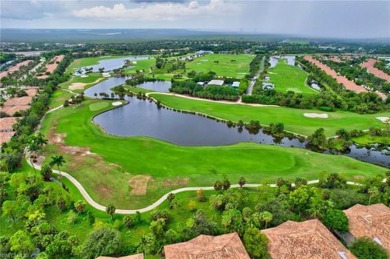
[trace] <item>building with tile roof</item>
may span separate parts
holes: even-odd
[[[165,246],[164,249],[166,259],[199,259],[203,258],[212,259],[250,259],[248,254],[237,233],[231,233],[218,236],[201,235],[189,241]]]
[[[303,259],[347,259],[356,258],[318,219],[314,219],[301,222],[288,221],[276,227],[260,231],[267,236],[269,240],[268,250],[271,258],[278,259],[294,259],[298,258]]]
[[[390,208],[383,204],[379,204],[369,205],[367,206],[358,204],[344,211],[349,221],[349,232],[350,236],[344,234],[343,237],[347,243],[351,244],[356,238],[365,237],[369,237],[375,242],[381,245],[390,253]]]

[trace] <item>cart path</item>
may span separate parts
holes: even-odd
[[[164,195],[159,199],[152,204],[143,208],[137,209],[116,209],[115,213],[118,214],[128,215],[129,214],[135,214],[138,212],[142,213],[150,211],[154,209],[163,203],[167,198],[170,193],[176,194],[182,192],[202,190],[214,190],[213,185],[208,187],[186,187],[173,190],[169,192]],[[53,169],[53,173],[61,175],[69,180],[80,192],[86,201],[93,207],[98,210],[102,211],[106,211],[106,207],[94,201],[82,185],[74,177],[67,173],[62,171],[54,170]],[[254,188],[262,186],[264,184],[245,184],[244,187],[250,187]],[[35,167],[36,169],[41,170],[41,166],[34,164],[32,165],[29,159],[27,159],[27,163],[31,166]],[[310,180],[307,184],[315,184],[319,183],[319,180]],[[232,184],[229,188],[240,188],[240,185],[236,184]],[[350,185],[360,185],[359,183],[348,181],[347,184]],[[269,186],[276,189],[277,185],[275,184],[270,184]],[[383,180],[385,183],[386,179]]]

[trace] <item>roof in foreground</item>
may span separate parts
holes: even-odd
[[[0,145],[1,145],[6,142],[9,142],[14,134],[16,133],[14,132],[0,132]]]
[[[264,230],[260,231],[268,236],[269,242],[269,246],[268,248],[271,258],[286,259],[300,258],[303,259],[318,259],[322,258],[333,259],[345,259],[356,258],[350,251],[346,249],[340,241],[317,219],[300,222],[288,221],[274,228]]]
[[[137,254],[135,255],[131,255],[120,257],[112,257],[100,256],[96,259],[144,259],[144,255],[142,254]]]
[[[213,259],[218,259],[222,258],[227,259],[248,259],[250,258],[243,245],[237,233],[231,233],[218,236],[201,235],[189,241],[176,244],[168,245],[164,246],[165,255],[166,259],[198,259],[202,258]]]
[[[376,204],[367,206],[358,204],[344,211],[349,221],[349,231],[353,236],[357,238],[365,236],[380,242],[389,252],[390,250],[390,208],[383,204]]]
[[[17,117],[2,117],[4,118],[0,118],[0,131],[13,131],[12,125],[13,126],[16,122],[17,124]]]
[[[213,85],[222,86],[224,84],[224,80],[220,80],[214,79],[215,80],[211,80],[208,84],[209,85]]]

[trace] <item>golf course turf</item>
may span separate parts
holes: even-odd
[[[177,96],[154,93],[149,95],[158,100],[163,104],[171,108],[180,109],[188,111],[204,113],[215,117],[236,122],[240,120],[247,122],[251,120],[258,120],[263,125],[280,122],[284,123],[285,129],[299,134],[308,136],[320,127],[324,128],[327,136],[334,136],[337,130],[343,128],[349,131],[355,129],[364,130],[373,127],[384,128],[384,123],[377,119],[378,116],[385,116],[385,113],[381,113],[369,115],[362,115],[355,113],[340,111],[327,113],[329,118],[325,119],[319,118],[306,118],[303,113],[314,113],[312,112],[325,113],[321,111],[297,109],[283,107],[267,106],[258,107],[242,104],[228,104],[199,100],[195,100]]]
[[[278,63],[275,67],[268,69],[269,72],[270,82],[275,84],[275,90],[283,92],[292,91],[296,93],[309,94],[314,94],[319,93],[305,84],[308,76],[307,72],[304,71],[296,66],[288,65],[285,59],[279,59]]]
[[[71,174],[82,184],[94,200],[104,205],[112,202],[117,208],[132,209],[143,207],[152,203],[170,190],[188,186],[211,186],[215,180],[220,179],[225,174],[235,183],[240,176],[245,176],[248,183],[258,183],[265,180],[274,181],[280,177],[292,179],[299,177],[304,177],[308,179],[317,179],[325,172],[332,173],[339,173],[349,178],[360,175],[370,176],[385,172],[387,169],[342,156],[325,155],[295,148],[284,148],[275,146],[250,143],[241,143],[236,145],[212,147],[183,147],[146,137],[137,137],[127,138],[108,135],[92,123],[93,116],[113,106],[103,104],[111,101],[89,100],[76,107],[69,107],[55,111],[47,115],[44,121],[42,130],[49,138],[51,142],[46,149],[47,158],[51,154],[59,153],[63,154],[67,162],[62,169]],[[132,191],[140,187],[133,184],[137,177],[139,184],[143,184],[147,193],[135,195]]]
[[[199,72],[207,73],[211,71],[215,72],[219,76],[223,76],[237,78],[244,78],[245,74],[249,74],[249,64],[253,59],[255,55],[245,54],[236,55],[232,54],[209,54],[197,58],[190,62],[186,64],[186,70],[189,71],[193,70]]]

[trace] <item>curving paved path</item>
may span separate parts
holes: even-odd
[[[146,207],[139,209],[128,210],[124,209],[116,209],[115,213],[127,215],[131,214],[135,214],[140,211],[141,213],[150,211],[154,209],[163,203],[167,198],[170,193],[176,194],[182,192],[202,190],[214,190],[213,186],[209,187],[186,187],[174,190],[165,194],[158,200],[152,204]],[[53,173],[61,175],[69,180],[80,192],[86,201],[93,207],[98,210],[102,211],[106,211],[106,207],[94,201],[82,185],[71,175],[63,171],[53,170]],[[41,170],[41,166],[33,163],[32,164],[29,158],[28,160],[29,154],[26,150],[25,154],[27,163],[32,167],[36,169]],[[42,122],[47,113],[49,113],[62,108],[62,105],[46,112],[44,116],[41,121]],[[264,184],[245,184],[245,187],[258,187]],[[307,184],[315,184],[319,182],[319,180],[310,180]],[[360,185],[359,183],[347,181],[347,185]],[[239,184],[232,184],[229,188],[240,188]],[[277,187],[276,183],[268,185],[273,188]],[[41,123],[37,126],[39,130]],[[386,179],[383,180],[385,183]]]
[[[141,213],[150,211],[154,209],[163,203],[167,198],[170,193],[176,194],[182,192],[202,190],[214,190],[213,186],[209,187],[187,187],[174,190],[165,194],[158,200],[152,204],[148,206],[143,208],[130,210],[122,209],[116,209],[115,214],[136,214],[136,212],[141,212]],[[53,173],[61,175],[71,181],[80,192],[86,201],[93,207],[98,210],[102,211],[106,211],[106,207],[94,201],[81,184],[74,177],[67,173],[62,171],[54,170],[53,169]],[[32,164],[27,158],[27,163],[31,166],[41,171],[41,166],[36,164]],[[262,186],[262,184],[245,184],[245,187],[257,187]],[[319,183],[319,180],[310,180],[307,184],[314,184]],[[359,183],[348,181],[347,184],[350,185],[360,185]],[[240,188],[239,184],[232,184],[230,188]],[[268,185],[273,188],[277,187],[276,183]],[[382,180],[386,182],[386,179]]]

